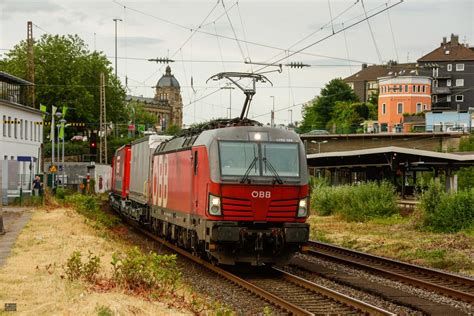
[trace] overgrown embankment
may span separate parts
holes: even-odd
[[[311,227],[311,238],[344,246],[350,248],[417,264],[470,274],[474,276],[474,188],[446,194],[440,183],[432,180],[420,198],[420,203],[415,212],[404,217],[399,214],[396,207],[396,197],[393,187],[386,183],[369,183],[352,186],[348,185],[336,187],[331,187],[323,183],[313,184],[312,201],[313,214],[309,220]]]

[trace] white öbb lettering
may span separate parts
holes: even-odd
[[[271,191],[252,191],[251,194],[252,197],[255,198],[264,198],[268,199],[271,198]]]

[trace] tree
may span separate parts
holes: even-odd
[[[333,111],[332,118],[329,124],[335,127],[335,132],[343,134],[348,133],[355,133],[362,129],[361,124],[366,120],[377,120],[377,114],[376,107],[374,104],[362,102],[345,102],[337,101]]]
[[[151,113],[146,111],[144,107],[143,103],[139,102],[135,100],[132,100],[128,102],[127,107],[128,116],[130,121],[136,124],[142,124],[148,127],[153,127],[157,124],[158,120],[156,116]]]
[[[167,128],[165,133],[166,135],[170,135],[174,136],[178,134],[181,130],[182,129],[178,126],[173,124],[171,125]]]
[[[59,36],[44,34],[34,45],[36,107],[38,108],[40,103],[46,105],[49,112],[52,105],[60,107],[64,105],[69,107],[66,118],[68,122],[84,122],[92,129],[98,129],[99,105],[99,76],[102,71],[105,75],[106,81],[106,89],[107,121],[124,122],[126,118],[123,102],[125,91],[118,79],[114,75],[110,63],[102,52],[90,52],[82,39],[76,35]],[[27,46],[26,41],[22,41],[12,49],[0,63],[0,70],[22,78],[27,78]]]
[[[345,102],[350,102],[350,103],[359,101],[357,96],[348,84],[344,82],[341,78],[337,78],[330,81],[321,91],[320,95],[313,100],[312,103],[303,110],[303,121],[300,127],[300,132],[308,132],[313,129],[324,129],[328,128],[328,122],[332,119],[332,115],[336,102],[340,101]]]

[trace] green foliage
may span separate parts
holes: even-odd
[[[326,215],[337,214],[349,221],[354,221],[363,222],[372,218],[385,217],[391,216],[397,212],[395,188],[390,183],[386,182],[377,183],[375,182],[366,182],[359,185],[346,185],[334,187],[321,187],[313,193],[312,207],[321,215]]]
[[[117,217],[109,215],[105,213],[100,209],[99,198],[95,196],[92,196],[77,194],[65,196],[65,203],[71,205],[75,208],[77,212],[94,221],[95,221],[98,228],[103,227],[111,228],[117,226],[120,221]]]
[[[36,107],[41,103],[47,106],[50,112],[52,105],[61,106],[66,105],[69,109],[65,118],[70,122],[97,123],[99,115],[99,76],[102,71],[105,75],[107,102],[107,120],[117,122],[123,121],[126,116],[123,102],[125,91],[120,82],[114,75],[110,62],[102,52],[90,52],[85,42],[78,35],[70,35],[64,36],[44,34],[36,41],[34,46]],[[27,46],[26,41],[22,41],[11,50],[5,54],[6,56],[0,64],[0,70],[22,78],[27,78]],[[72,133],[76,132],[76,127],[68,127],[65,132]],[[45,129],[45,136],[49,133]]]
[[[181,130],[182,129],[178,126],[173,124],[169,126],[166,130],[165,134],[167,135],[171,135],[173,136],[178,134]]]
[[[474,151],[474,135],[470,135],[469,137],[465,138],[461,138],[459,147],[459,151],[463,152],[470,151]]]
[[[339,101],[335,103],[334,109],[332,115],[332,119],[328,123],[329,126],[335,126],[336,128],[335,132],[339,134],[355,133],[361,128],[361,124],[366,120],[377,120],[377,109],[376,105],[370,103],[360,102],[341,102]]]
[[[103,305],[101,305],[96,307],[96,311],[98,316],[110,316],[114,315],[110,307]]]
[[[456,232],[465,229],[471,229],[474,224],[474,188],[452,193],[445,193],[438,182],[431,181],[428,190],[423,194],[419,208],[421,212],[422,228],[438,232]]]
[[[474,188],[474,167],[464,167],[466,168],[462,168],[456,173],[458,177],[458,188],[461,190],[467,189]]]
[[[127,110],[128,116],[130,121],[136,124],[144,124],[148,128],[153,127],[157,124],[158,120],[157,121],[157,116],[149,112],[145,111],[144,104],[136,100],[132,100],[127,103]]]
[[[303,121],[299,129],[299,131],[303,133],[308,132],[314,129],[326,129],[329,121],[332,119],[332,114],[337,101],[348,102],[358,102],[358,97],[350,87],[349,85],[344,82],[340,77],[332,80],[321,90],[320,95],[313,100],[311,105],[310,105],[303,110]]]
[[[74,156],[86,154],[89,154],[89,142],[65,142],[64,146],[65,156]],[[43,146],[44,150],[44,153],[45,157],[51,157],[52,151],[52,143],[50,142],[45,142]],[[57,154],[57,143],[55,143],[55,154]],[[61,155],[62,158],[62,142],[60,145]]]
[[[84,262],[82,262],[82,256],[79,251],[75,251],[68,259],[66,263],[65,270],[67,277],[71,280],[78,280],[80,279],[88,281],[94,281],[98,274],[100,267],[100,257],[94,255],[93,253],[89,251],[87,260]]]
[[[136,246],[125,254],[120,254],[114,253],[112,258],[113,274],[113,280],[117,283],[132,291],[149,291],[154,292],[173,291],[178,283],[181,275],[176,264],[176,255],[159,255],[155,253],[143,254]]]

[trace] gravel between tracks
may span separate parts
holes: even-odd
[[[227,307],[239,315],[263,315],[265,307],[272,309],[276,308],[269,303],[244,290],[203,267],[182,256],[178,255],[177,262],[181,272],[183,282],[193,289],[194,292],[211,304],[215,304],[216,308],[216,313],[220,311],[223,312]],[[129,229],[126,235],[122,237],[139,246],[146,251],[153,251],[160,254],[173,254],[173,252],[158,242],[150,239],[133,229]]]
[[[420,297],[435,302],[449,305],[465,313],[474,315],[474,308],[471,304],[455,300],[445,296],[398,282],[385,278],[371,274],[361,270],[355,269],[346,265],[316,258],[312,256],[303,254],[298,254],[299,257],[305,261],[317,263],[335,271],[339,270],[359,278],[364,278],[368,280],[390,286],[415,296]],[[378,306],[377,304],[373,304]]]

